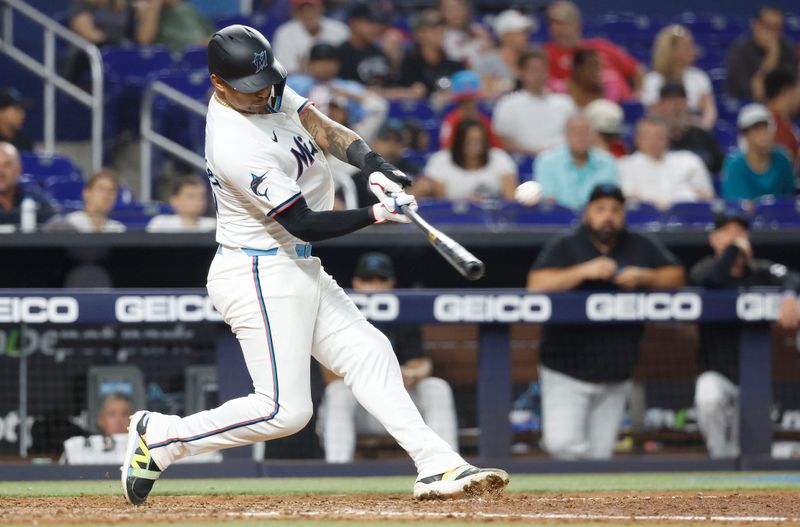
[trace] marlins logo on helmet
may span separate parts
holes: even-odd
[[[267,54],[266,50],[259,52],[254,52],[254,57],[252,62],[256,67],[255,73],[259,73],[267,67]]]

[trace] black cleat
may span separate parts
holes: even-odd
[[[127,501],[133,505],[140,505],[144,503],[154,484],[161,474],[161,470],[153,460],[144,438],[149,417],[149,411],[139,411],[132,415],[128,431],[128,439],[125,459],[121,468],[121,479],[123,492]]]

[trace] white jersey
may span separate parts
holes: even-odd
[[[217,224],[216,239],[223,247],[235,248],[270,249],[280,247],[293,251],[294,244],[303,243],[283,228],[273,217],[290,206],[302,196],[313,211],[331,210],[334,202],[334,183],[326,157],[300,122],[300,114],[309,108],[311,103],[286,86],[280,112],[269,114],[242,114],[225,105],[214,97],[210,99],[207,117],[205,153],[209,176],[217,210]]]

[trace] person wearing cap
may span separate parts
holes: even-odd
[[[26,109],[29,104],[14,87],[0,90],[0,141],[10,143],[15,146],[18,151],[33,151],[33,142],[22,129],[26,115]]]
[[[446,381],[432,376],[433,361],[423,353],[421,333],[418,325],[396,325],[377,325],[390,340],[397,356],[404,384],[411,397],[419,408],[425,422],[456,451],[458,450],[458,428],[452,389]],[[354,460],[357,434],[386,434],[384,427],[360,406],[341,378],[323,369],[327,384],[320,412],[320,427],[326,462],[332,463],[348,463]],[[352,283],[354,294],[390,292],[396,285],[394,266],[390,258],[384,253],[367,253],[358,258]]]
[[[793,197],[795,193],[795,181],[790,160],[782,148],[774,144],[775,125],[769,110],[759,103],[751,103],[741,109],[736,122],[744,144],[743,150],[728,155],[724,163],[722,183],[722,196],[727,199],[751,200],[764,195],[787,198]]]
[[[491,118],[482,111],[479,104],[485,97],[481,84],[481,80],[478,74],[471,70],[463,70],[454,74],[450,80],[450,96],[458,105],[442,118],[439,137],[439,143],[442,148],[447,148],[451,145],[453,132],[460,121],[465,118],[476,118],[482,121],[486,127],[489,134],[490,147],[501,148],[502,144],[494,132]]]
[[[481,54],[472,61],[471,68],[479,73],[483,81],[488,95],[492,98],[496,98],[514,89],[520,74],[520,63],[523,55],[529,46],[529,36],[537,30],[535,20],[513,9],[509,9],[500,13],[494,20],[492,26],[499,43],[499,48]]]
[[[347,16],[347,21],[350,33],[349,39],[338,47],[339,60],[341,65],[340,77],[344,79],[357,81],[374,89],[386,88],[393,74],[393,63],[381,47],[382,37],[385,39],[391,32],[386,30],[390,19],[390,13],[377,3],[366,0],[359,0],[350,4]]]
[[[6,142],[0,142],[0,224],[20,225],[20,213],[23,200],[27,197],[33,199],[37,206],[37,221],[41,223],[47,221],[54,213],[53,203],[48,197],[40,193],[35,186],[21,183],[20,178],[22,171],[22,163],[17,149],[13,144]]]
[[[289,74],[301,72],[304,68],[313,44],[322,43],[338,46],[347,40],[349,33],[347,26],[339,21],[323,16],[324,11],[323,0],[291,0],[292,19],[280,25],[276,30],[273,42],[276,57],[286,69]]]
[[[413,47],[403,59],[397,84],[409,89],[408,98],[426,98],[441,90],[448,88],[450,76],[466,67],[463,63],[454,61],[447,58],[443,48],[444,24],[439,12],[432,10],[426,10],[415,15],[412,19],[412,28],[414,43]]]
[[[658,101],[650,106],[650,114],[663,119],[669,127],[669,148],[674,151],[685,150],[695,153],[702,159],[709,172],[716,174],[721,170],[724,157],[722,149],[713,134],[696,124],[697,120],[689,108],[686,89],[682,83],[667,83],[660,88]]]
[[[589,103],[582,112],[589,118],[595,133],[596,147],[609,153],[617,159],[630,153],[622,136],[624,119],[624,112],[619,104],[603,99],[599,99]]]
[[[783,34],[784,14],[780,8],[765,3],[758,7],[756,15],[750,22],[750,31],[742,35],[730,45],[727,51],[726,64],[725,90],[728,95],[741,99],[764,100],[764,81],[767,74],[776,69],[796,73],[798,69],[798,56],[794,43]]]
[[[488,30],[481,24],[473,21],[473,12],[471,0],[439,0],[437,6],[445,24],[443,46],[447,57],[452,60],[465,63],[470,66],[482,55],[494,48],[494,43]]]
[[[800,289],[800,274],[772,261],[754,258],[752,246],[749,239],[749,220],[740,210],[725,210],[717,215],[713,230],[709,235],[709,244],[714,254],[705,258],[693,266],[689,274],[690,285],[714,289],[737,289],[761,286],[778,286],[785,292],[779,306],[777,323],[783,330],[796,332],[800,318],[800,308],[796,296]],[[695,390],[695,403],[699,428],[704,438],[709,455],[713,458],[737,457],[739,453],[738,388],[739,371],[738,356],[742,327],[740,323],[706,323],[699,325],[700,346],[697,358],[699,375]]]
[[[685,26],[674,24],[662,29],[656,37],[653,46],[652,70],[645,75],[641,100],[642,104],[649,107],[658,101],[661,87],[673,82],[684,86],[690,111],[698,117],[699,126],[707,130],[712,130],[717,119],[718,114],[711,81],[708,74],[693,65],[697,56],[697,51],[692,34]]]
[[[159,44],[169,48],[172,52],[179,53],[189,46],[205,46],[214,31],[214,27],[208,19],[202,15],[198,9],[184,0],[139,0],[133,3],[136,10],[137,23],[136,32],[136,39],[139,44],[144,45]]]
[[[642,323],[592,324],[584,326],[545,324],[541,338],[539,376],[542,395],[542,445],[552,456],[562,459],[607,459],[611,457],[622,421],[631,383],[632,371],[638,359],[643,331]],[[594,188],[584,211],[581,226],[571,232],[556,236],[545,245],[528,273],[527,288],[533,292],[551,292],[575,290],[612,292],[623,291],[673,289],[684,285],[684,271],[677,258],[658,241],[645,235],[629,231],[625,227],[625,199],[620,188],[612,184],[601,184]]]
[[[614,159],[610,154],[592,146],[596,142],[591,122],[585,114],[578,113],[572,115],[566,122],[566,143],[548,150],[537,156],[534,162],[534,177],[542,186],[542,198],[578,211],[584,208],[593,189],[599,184],[608,183],[617,184],[617,169]]]
[[[575,103],[565,94],[555,94],[547,90],[547,54],[540,48],[531,48],[522,53],[519,59],[520,89],[504,96],[498,101],[495,107],[492,121],[496,132],[501,139],[506,150],[527,155],[535,155],[546,149],[564,143],[564,126],[568,117],[575,111]]]
[[[797,74],[781,70],[774,70],[764,78],[766,103],[775,124],[775,143],[784,147],[788,156],[796,168],[800,168],[800,130],[792,121],[800,112],[800,85]]]
[[[707,169],[701,158],[689,151],[669,151],[669,129],[667,123],[661,119],[653,116],[648,116],[639,120],[636,127],[635,143],[638,151],[617,161],[621,186],[627,198],[648,203],[662,210],[669,209],[674,203],[709,201],[714,198],[714,189]]]
[[[609,86],[606,91],[619,93],[619,100],[628,100],[638,97],[645,72],[644,66],[622,48],[605,39],[599,38],[584,39],[582,35],[582,25],[580,9],[572,2],[567,0],[557,0],[549,5],[547,13],[549,31],[552,40],[543,45],[549,56],[550,74],[552,81],[549,86],[555,91],[562,92],[566,90],[566,83],[572,70],[573,56],[577,49],[593,49],[598,52],[601,65],[603,84]]]

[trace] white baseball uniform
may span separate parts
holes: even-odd
[[[252,395],[226,402],[222,406],[182,418],[152,412],[145,435],[152,457],[162,470],[182,457],[291,435],[304,427],[312,415],[309,372],[311,356],[342,377],[363,407],[376,417],[413,459],[422,478],[465,464],[464,460],[425,424],[403,385],[399,365],[387,338],[370,324],[315,257],[310,257],[311,247],[290,234],[273,218],[303,196],[312,210],[330,210],[333,203],[333,180],[325,157],[301,123],[300,115],[311,103],[286,86],[280,113],[252,115],[239,113],[213,97],[209,104],[206,132],[206,155],[208,173],[217,207],[217,240],[220,246],[210,268],[207,287],[212,301],[239,340],[254,387]]]

